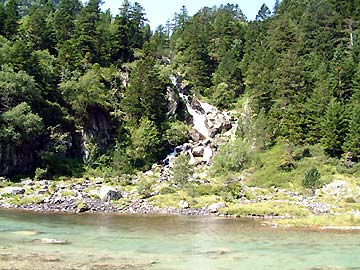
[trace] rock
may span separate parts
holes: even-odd
[[[36,231],[13,231],[15,232],[11,232],[17,235],[28,236],[32,236],[40,233]]]
[[[178,206],[182,208],[182,209],[186,209],[190,207],[189,206],[188,202],[184,201],[185,200],[181,200],[178,204]]]
[[[0,195],[14,195],[23,194],[25,193],[25,189],[20,187],[6,187],[1,190]]]
[[[215,203],[207,207],[210,213],[214,213],[218,212],[219,209],[227,207],[226,206],[224,202],[217,202],[219,203]]]
[[[52,244],[65,245],[71,243],[65,240],[60,240],[48,238],[43,238],[39,240],[41,241],[40,242],[43,244]]]
[[[197,146],[192,149],[192,153],[194,157],[202,157],[204,153],[204,146]]]
[[[352,191],[346,181],[338,180],[336,180],[331,183],[325,186],[322,190],[326,193],[330,195],[341,196],[351,193]]]
[[[198,132],[197,130],[193,129],[189,132],[189,134],[191,139],[195,142],[199,142],[205,139],[206,139],[205,136]]]
[[[29,179],[26,179],[21,181],[21,185],[26,186],[30,186],[34,185],[34,182],[33,181]]]
[[[203,156],[203,161],[208,164],[209,164],[211,159],[213,155],[213,151],[211,147],[210,146],[206,146],[204,149]]]
[[[120,192],[114,188],[110,186],[102,186],[100,190],[99,195],[100,199],[103,201],[119,200],[122,196]]]

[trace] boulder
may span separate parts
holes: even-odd
[[[180,208],[185,209],[189,208],[189,206],[188,202],[187,202],[183,200],[181,200],[178,204],[178,205]]]
[[[100,199],[103,201],[119,200],[122,196],[120,192],[116,189],[114,187],[108,186],[102,186],[100,190],[99,195]]]
[[[204,148],[203,155],[203,161],[208,164],[209,164],[211,159],[213,155],[213,151],[211,147],[212,146],[207,146]]]
[[[338,180],[336,180],[331,183],[323,187],[323,191],[328,194],[330,195],[341,196],[351,193],[352,191],[346,181]]]
[[[209,206],[208,207],[209,212],[214,213],[218,212],[219,209],[226,207],[225,203],[223,202],[217,202],[219,203],[215,203]]]
[[[192,149],[192,153],[194,157],[202,157],[204,153],[204,146],[197,146]]]
[[[25,189],[20,187],[6,187],[1,190],[0,195],[16,195],[23,194],[25,193]]]
[[[206,139],[205,136],[198,132],[197,130],[193,129],[189,132],[189,134],[190,138],[195,142],[199,142],[205,139]]]

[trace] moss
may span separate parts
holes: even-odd
[[[250,216],[258,216],[262,217],[267,216],[286,216],[288,215],[293,216],[297,216],[301,217],[310,214],[310,211],[304,208],[294,204],[287,202],[274,202],[270,201],[268,202],[262,202],[246,204],[233,204],[228,207],[221,210],[220,212],[224,214],[231,215],[239,217]]]

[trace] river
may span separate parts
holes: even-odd
[[[124,269],[183,270],[187,269],[206,270],[226,270],[297,269],[360,269],[360,233],[276,229],[262,226],[260,221],[248,219],[235,219],[216,217],[193,217],[183,216],[87,214],[75,215],[43,214],[5,210],[0,210],[0,269],[52,269],[96,269],[107,270]],[[44,239],[53,239],[70,242],[66,245],[56,244],[44,244]]]

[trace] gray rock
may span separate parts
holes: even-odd
[[[182,208],[182,209],[186,209],[190,207],[189,206],[188,202],[184,201],[185,200],[181,200],[178,204],[178,206]]]
[[[218,212],[219,209],[226,207],[226,206],[224,202],[217,202],[219,203],[215,203],[209,206],[208,205],[208,209],[210,213],[214,213]]]
[[[43,244],[52,244],[65,245],[71,243],[65,240],[60,240],[48,238],[43,238],[39,240],[41,241],[40,242]]]
[[[25,189],[20,187],[6,187],[1,190],[0,195],[14,195],[23,194],[25,193]]]
[[[352,191],[346,181],[338,180],[336,180],[331,183],[323,187],[323,191],[328,194],[331,195],[342,196],[351,193]]]
[[[204,153],[204,146],[197,146],[192,149],[192,153],[194,157],[202,157]]]
[[[122,196],[120,192],[113,187],[109,186],[102,186],[100,190],[99,195],[100,199],[103,201],[119,200]]]

